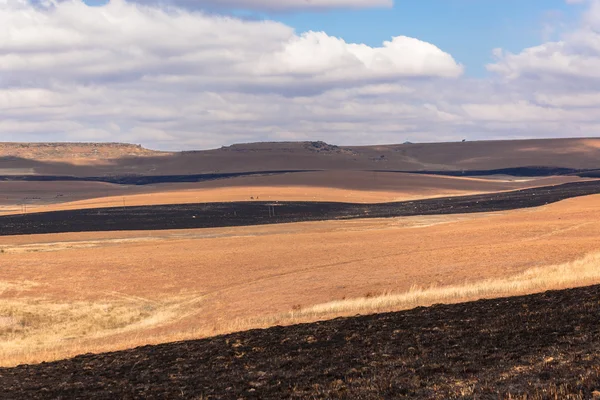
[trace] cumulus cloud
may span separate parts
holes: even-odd
[[[452,57],[433,45],[416,39],[402,36],[394,38],[390,41],[384,42],[382,47],[373,48],[363,44],[348,44],[340,39],[328,36],[325,32],[309,32],[299,37],[294,37],[286,43],[283,50],[264,60],[262,64],[263,72],[270,75],[286,73],[311,76],[316,75],[323,77],[335,75],[337,79],[352,80],[377,76],[393,78],[401,75],[418,76],[422,75],[456,77],[462,74],[462,67],[456,64]]]
[[[544,129],[551,135],[561,132],[563,136],[571,136],[600,135],[598,116],[600,109],[600,99],[597,93],[600,88],[600,0],[587,0],[585,1],[569,1],[569,3],[588,3],[587,8],[577,28],[563,34],[560,40],[548,42],[513,53],[499,49],[493,50],[497,61],[487,66],[488,70],[494,74],[497,81],[511,90],[509,102],[500,101],[469,104],[464,107],[471,119],[493,121],[498,125],[505,121],[510,122],[517,129],[527,128],[534,132]]]
[[[322,32],[308,32],[298,36],[291,27],[272,21],[249,21],[175,8],[164,8],[114,0],[102,7],[89,7],[79,0],[35,4],[22,0],[4,0],[0,5],[0,108],[3,116],[0,132],[4,140],[106,139],[131,140],[164,147],[169,140],[174,147],[206,147],[241,140],[257,140],[326,135],[325,131],[337,132],[359,126],[355,115],[363,112],[360,103],[330,104],[330,93],[347,91],[352,96],[362,96],[359,91],[388,86],[396,93],[398,81],[418,78],[427,80],[454,79],[462,74],[464,68],[449,55],[430,43],[402,36],[396,37],[378,47],[350,43]],[[391,107],[387,105],[371,115],[381,114],[385,108],[413,113],[413,107]]]
[[[600,79],[600,0],[590,0],[589,8],[583,16],[581,26],[575,31],[566,33],[559,41],[550,42],[526,49],[519,53],[515,54],[498,49],[494,51],[497,61],[487,66],[489,70],[509,80],[524,78],[532,79],[561,80],[568,78],[586,81]]]
[[[0,23],[4,28],[0,33],[0,70],[16,83],[34,79],[47,82],[51,78],[75,82],[133,81],[144,78],[163,82],[189,79],[196,84],[208,84],[220,81],[219,85],[241,87],[245,84],[283,86],[299,79],[324,84],[342,79],[364,80],[377,79],[395,79],[406,76],[459,76],[463,69],[450,56],[431,44],[404,37],[398,37],[378,48],[348,43],[324,33],[310,32],[298,37],[290,27],[274,22],[252,22],[231,18],[135,5],[116,0],[101,8],[89,7],[77,0],[61,3],[54,7],[38,9],[27,7],[22,0],[6,0],[7,4],[0,8]]]

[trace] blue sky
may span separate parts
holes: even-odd
[[[400,0],[395,2],[394,9],[338,11],[323,13],[292,13],[269,16],[295,27],[300,32],[310,30],[323,30],[332,35],[341,37],[348,41],[376,46],[393,36],[403,35],[417,38],[434,44],[452,55],[467,68],[467,74],[473,76],[485,75],[485,64],[492,62],[492,49],[500,47],[513,52],[517,52],[524,48],[536,45],[549,39],[546,35],[544,28],[548,22],[554,25],[560,22],[568,26],[577,23],[582,7],[567,4],[563,0]]]

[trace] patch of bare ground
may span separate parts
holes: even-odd
[[[0,365],[45,361],[82,353],[117,349],[184,338],[196,338],[248,328],[315,320],[342,315],[399,309],[438,302],[455,302],[498,295],[529,293],[552,288],[598,283],[594,256],[585,257],[600,251],[600,196],[587,196],[538,208],[500,213],[322,222],[197,230],[85,233],[0,237],[1,299],[12,311],[3,310],[3,326],[13,331],[0,344]],[[51,326],[68,323],[70,314],[73,319],[73,329],[62,332]],[[106,322],[106,309],[116,310],[117,320]],[[31,313],[32,323],[27,320],[17,309]],[[358,299],[358,305],[347,300]]]

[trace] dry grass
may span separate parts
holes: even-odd
[[[491,279],[457,285],[423,288],[415,286],[403,293],[386,293],[379,295],[328,302],[304,308],[297,306],[288,312],[259,318],[239,318],[212,330],[220,333],[228,333],[257,328],[262,328],[279,325],[289,325],[330,319],[343,316],[359,315],[406,310],[422,306],[430,306],[436,304],[453,304],[484,299],[515,296],[539,293],[550,290],[556,290],[600,284],[600,251],[575,261],[556,265],[529,269],[522,273],[502,279]],[[174,335],[172,339],[191,339],[185,335]]]
[[[97,240],[81,240],[76,242],[70,241],[58,242],[40,243],[16,245],[0,245],[0,255],[5,254],[21,254],[34,253],[55,252],[76,249],[89,249],[109,245],[135,243],[156,241],[160,239],[156,238],[148,237],[138,237],[136,238],[120,238]],[[2,289],[0,285],[0,294]]]
[[[180,332],[152,339],[155,343],[194,339],[258,328],[264,328],[279,325],[288,325],[311,322],[358,314],[363,315],[384,312],[400,311],[422,306],[430,306],[434,304],[452,304],[483,299],[514,296],[539,293],[549,290],[556,290],[600,284],[600,252],[590,254],[581,259],[557,265],[529,269],[522,273],[503,279],[494,279],[442,287],[432,287],[425,289],[414,287],[404,293],[388,293],[380,295],[324,303],[305,308],[297,306],[288,312],[264,317],[250,318],[239,318],[214,325],[209,329]]]
[[[126,334],[135,339],[135,332],[148,328],[160,326],[181,316],[186,311],[184,299],[173,299],[163,302],[148,302],[133,298],[113,301],[93,302],[79,302],[59,303],[42,299],[24,298],[16,300],[3,300],[0,304],[0,366],[9,366],[24,363],[32,363],[52,360],[101,349],[100,342],[111,343],[110,337]],[[0,285],[10,290],[15,290],[16,284],[8,285]],[[111,349],[110,344],[106,349]]]
[[[440,216],[374,220],[337,221],[266,226],[154,232],[109,232],[1,237],[0,324],[4,333],[0,338],[0,366],[53,360],[85,353],[117,350],[143,345],[198,338],[247,329],[321,320],[340,316],[406,309],[421,305],[456,302],[600,283],[598,271],[600,196],[589,196],[534,209],[485,215]]]
[[[40,285],[35,282],[28,281],[14,282],[0,281],[0,296],[6,292],[11,291],[21,291],[30,289]],[[0,250],[0,254],[2,253]]]
[[[501,279],[493,279],[453,286],[423,288],[413,287],[407,292],[398,294],[388,293],[378,296],[330,302],[291,312],[284,318],[317,318],[358,313],[363,314],[394,310],[403,310],[421,306],[427,306],[439,303],[456,303],[486,298],[513,296],[543,292],[549,290],[583,286],[600,283],[600,253],[594,253],[575,261],[553,266],[533,268],[517,275]]]
[[[330,319],[343,316],[362,315],[385,312],[401,311],[423,306],[430,306],[436,304],[453,304],[484,299],[515,296],[539,293],[550,290],[556,290],[600,284],[600,251],[574,261],[557,265],[529,269],[522,273],[503,279],[492,279],[456,285],[437,287],[433,286],[425,289],[414,286],[408,291],[403,293],[385,293],[380,295],[329,302],[304,308],[296,306],[288,312],[264,317],[252,318],[240,318],[212,327],[211,331],[205,332],[194,331],[195,336],[189,333],[178,333],[163,338],[164,342],[198,338],[218,334],[231,333],[245,330],[282,325],[282,326]]]
[[[33,300],[29,299],[25,301],[3,301],[0,307],[0,338],[2,342],[0,348],[4,349],[18,345],[25,341],[37,341],[41,338],[45,341],[64,340],[85,335],[100,335],[129,326],[144,320],[151,316],[154,310],[151,304],[145,307],[136,307],[129,304],[93,303],[81,302],[64,304],[47,302],[43,300]]]
[[[155,327],[184,316],[193,300],[179,299],[161,303],[130,302],[94,303],[81,302],[65,304],[48,303],[41,300],[15,301],[3,302],[0,308],[0,365],[5,366],[54,360],[89,352],[109,351],[151,344],[201,338],[250,329],[315,321],[350,315],[402,310],[439,303],[456,303],[480,299],[537,293],[548,290],[590,285],[600,283],[600,251],[575,261],[556,265],[529,269],[522,273],[502,279],[494,279],[442,287],[419,288],[415,287],[404,293],[388,293],[383,295],[330,302],[305,308],[296,307],[288,312],[264,317],[240,318],[218,322],[200,329],[141,336],[135,333],[141,328],[151,326]],[[127,339],[112,343],[111,337],[129,333]],[[5,284],[1,287],[14,288],[15,284]]]

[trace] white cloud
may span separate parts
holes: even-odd
[[[517,54],[506,52],[501,49],[497,49],[493,52],[497,59],[495,63],[488,65],[489,70],[507,79],[511,80],[523,78],[541,80],[562,80],[569,77],[579,80],[600,79],[600,0],[590,0],[589,8],[583,16],[581,26],[574,31],[564,34],[561,40],[542,44],[534,47],[528,48]]]
[[[139,81],[143,79],[156,84],[177,83],[226,86],[233,88],[262,86],[272,88],[299,83],[325,85],[341,80],[395,79],[406,76],[459,76],[463,70],[451,57],[431,44],[404,37],[395,38],[378,49],[359,44],[350,44],[324,33],[310,32],[298,37],[288,26],[274,22],[253,22],[177,10],[165,11],[158,8],[131,5],[121,0],[114,0],[104,7],[89,7],[80,1],[63,2],[55,7],[36,9],[24,6],[21,0],[9,0],[0,10],[0,25],[4,27],[0,34],[0,70],[11,83],[20,84],[27,81],[47,82],[52,79],[75,82]]]
[[[494,50],[496,62],[487,66],[489,71],[493,72],[500,83],[510,90],[510,97],[505,90],[505,100],[464,105],[470,119],[493,121],[496,128],[504,122],[513,124],[512,128],[518,131],[527,127],[533,132],[548,132],[550,136],[562,132],[562,136],[600,135],[599,125],[600,99],[597,92],[600,88],[600,0],[587,0],[585,1],[569,1],[569,3],[587,3],[587,8],[577,28],[563,34],[560,40],[548,42],[513,53],[498,49]],[[505,101],[508,96],[510,102]]]
[[[385,42],[379,47],[350,43],[322,32],[308,32],[298,36],[289,26],[271,21],[248,21],[181,9],[146,6],[115,0],[102,7],[89,7],[77,0],[34,6],[23,0],[3,0],[0,5],[0,108],[4,121],[0,126],[0,139],[45,140],[88,138],[141,141],[149,145],[178,147],[209,146],[240,140],[248,141],[282,137],[316,137],[343,130],[368,124],[370,119],[361,102],[378,92],[402,96],[408,91],[397,82],[412,79],[452,79],[460,76],[463,69],[451,56],[429,43],[401,36]],[[413,113],[418,106],[397,106],[372,102],[371,115],[393,115],[399,112]],[[331,99],[332,93],[344,93],[350,100],[342,107]]]
[[[535,101],[541,105],[559,108],[589,108],[600,107],[600,92],[589,92],[580,91],[573,93],[556,93],[552,94],[546,93],[535,93]]]
[[[363,44],[348,44],[340,39],[328,36],[325,32],[309,32],[299,37],[295,37],[287,42],[284,49],[270,57],[263,59],[261,65],[261,73],[270,75],[277,74],[288,74],[311,76],[316,74],[338,80],[354,80],[376,76],[392,78],[402,75],[419,76],[423,75],[456,77],[462,74],[462,67],[456,64],[452,57],[431,44],[412,38],[401,36],[385,42],[382,47],[373,48]]]

